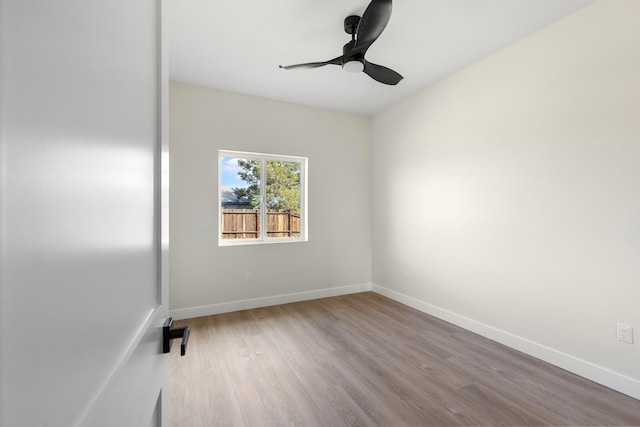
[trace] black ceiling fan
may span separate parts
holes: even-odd
[[[397,85],[403,78],[400,74],[386,67],[369,62],[364,58],[365,54],[370,47],[378,38],[385,28],[390,18],[392,10],[392,0],[372,0],[362,17],[353,15],[346,18],[344,22],[344,31],[351,35],[351,41],[343,46],[343,55],[327,61],[299,64],[279,67],[287,70],[316,68],[328,65],[341,65],[346,71],[357,72],[363,72],[378,82],[390,85]]]

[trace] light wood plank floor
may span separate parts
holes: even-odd
[[[173,350],[170,362],[171,423],[172,427],[223,426],[452,426],[535,426],[640,425],[640,401],[611,390],[371,292],[193,319],[175,323],[191,325],[192,331],[186,357]]]

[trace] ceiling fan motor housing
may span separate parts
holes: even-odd
[[[364,54],[360,53],[353,55],[349,55],[355,44],[355,41],[351,41],[343,46],[343,61],[342,66],[345,71],[356,73],[364,71]]]

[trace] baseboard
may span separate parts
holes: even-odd
[[[640,381],[630,377],[535,342],[474,320],[414,298],[372,283],[371,290],[382,295],[408,306],[478,334],[573,373],[637,399],[640,399]]]
[[[370,291],[372,286],[370,283],[361,284],[322,289],[304,292],[278,295],[252,299],[234,301],[188,308],[170,310],[170,316],[177,320],[213,315],[244,310],[310,300],[356,293]]]

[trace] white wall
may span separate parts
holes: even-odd
[[[295,105],[172,82],[170,90],[170,301],[172,313],[179,318],[363,290],[370,287],[371,264],[370,161],[371,118],[363,116]],[[308,157],[309,242],[301,243],[218,247],[217,153],[221,149],[292,155]],[[253,282],[245,283],[245,271],[252,271]]]
[[[373,289],[640,398],[640,24],[640,3],[636,0],[607,0],[598,2],[376,115],[373,122]],[[636,326],[635,345],[616,342],[616,324],[619,320]]]

